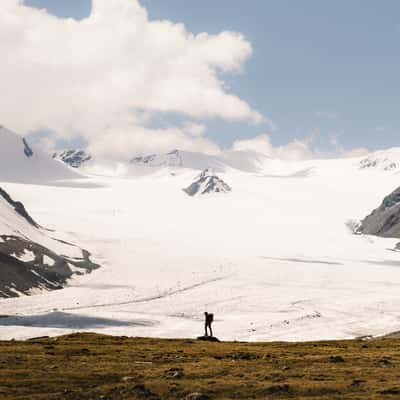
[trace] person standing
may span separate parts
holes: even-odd
[[[204,312],[205,318],[205,335],[206,337],[210,335],[208,335],[208,329],[210,333],[211,338],[212,337],[213,337],[212,327],[212,323],[214,318],[214,316],[212,313]]]

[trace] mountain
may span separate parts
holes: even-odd
[[[226,193],[231,191],[231,187],[227,184],[220,178],[216,175],[215,175],[211,169],[207,169],[203,171],[191,185],[183,190],[190,196],[202,195],[206,194],[215,193]]]
[[[360,226],[357,231],[361,233],[386,237],[391,237],[400,238],[400,187],[385,197],[381,205],[376,209],[362,221]]]
[[[40,149],[30,145],[27,140],[8,130],[0,126],[0,181],[7,182],[36,183],[47,183],[58,180],[73,179],[79,178],[82,176],[65,165],[65,164],[53,159]]]
[[[14,200],[5,190],[0,188],[0,297],[16,297],[23,294],[31,294],[38,290],[60,289],[74,274],[83,274],[99,267],[90,260],[90,254],[76,246],[56,239],[49,236],[49,232],[39,226],[29,214],[22,203]]]
[[[224,172],[230,168],[232,168],[247,172],[258,172],[262,169],[262,165],[270,159],[266,156],[260,153],[243,151],[225,151],[215,155],[177,150],[176,149],[164,154],[154,154],[143,156],[137,156],[130,160],[130,164],[134,166],[143,166],[155,168],[167,167],[203,170],[207,168],[211,168],[217,172]]]
[[[83,185],[0,184],[11,196],[11,202],[4,199],[1,207],[0,232],[5,238],[0,240],[6,248],[0,251],[10,270],[0,267],[9,282],[1,285],[3,296],[34,292],[38,288],[62,287],[71,273],[87,272],[71,263],[86,260],[82,249],[52,239],[53,234],[28,222],[16,200],[23,199],[25,211],[36,225],[53,226],[63,232],[82,248],[90,248],[102,261],[104,267],[91,274],[72,277],[67,288],[35,296],[23,296],[13,299],[0,299],[1,314],[11,316],[0,320],[0,338],[24,338],[69,333],[78,328],[108,334],[135,336],[187,337],[201,334],[203,311],[216,315],[216,334],[224,340],[292,340],[333,339],[380,335],[399,330],[399,252],[391,251],[399,239],[350,234],[345,224],[350,220],[360,220],[382,203],[382,199],[400,185],[398,173],[371,168],[359,169],[359,161],[367,157],[294,161],[267,157],[248,152],[221,152],[215,156],[179,151],[168,155],[168,163],[155,163],[161,156],[135,160],[136,164],[122,163],[125,175],[89,174]],[[59,260],[60,270],[56,278],[43,274],[51,270],[54,260]],[[388,212],[396,209],[397,197],[392,195],[385,203]],[[11,266],[23,269],[25,275],[11,276]],[[101,162],[95,156],[82,169]],[[34,269],[32,260],[42,258],[42,265]],[[59,312],[69,314],[68,320],[60,321]],[[204,170],[214,162],[220,169]],[[40,282],[34,280],[32,269],[40,276]],[[223,195],[226,185],[233,190]],[[34,157],[37,150],[28,143]],[[21,153],[25,157],[23,142]],[[76,172],[63,164],[68,171]]]
[[[57,153],[57,152],[52,155],[53,159],[60,160],[67,164],[68,165],[74,168],[78,168],[82,166],[83,164],[92,159],[91,155],[87,154],[85,150],[77,150],[69,149],[71,150],[67,150]]]
[[[359,169],[377,169],[385,171],[389,171],[398,170],[400,167],[400,148],[390,148],[392,149],[383,150],[370,153],[367,157],[363,158],[359,163]]]
[[[154,154],[143,156],[137,156],[132,159],[129,163],[136,165],[144,165],[154,167],[163,167],[168,166],[175,167],[179,167],[183,166],[183,156],[179,150],[174,150],[168,153],[159,155],[160,154]]]

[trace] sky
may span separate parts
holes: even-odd
[[[118,107],[111,104],[116,77],[110,86],[103,77],[96,82],[110,93],[110,108],[114,118],[102,118],[107,111],[89,97],[67,115],[58,115],[53,111],[43,111],[43,117],[27,118],[27,126],[15,124],[23,133],[50,132],[57,136],[59,146],[88,142],[97,152],[114,146],[114,151],[122,156],[127,147],[134,153],[162,150],[169,146],[211,152],[230,147],[281,148],[299,146],[305,149],[305,158],[311,154],[344,153],[360,148],[377,149],[399,145],[400,119],[399,111],[400,53],[400,3],[395,0],[376,1],[368,0],[338,0],[334,2],[281,0],[201,0],[140,0],[138,7],[147,12],[146,33],[132,32],[132,25],[140,25],[128,8],[137,0],[117,0],[113,2],[118,10],[107,10],[106,0],[95,0],[103,15],[94,21],[100,29],[110,23],[120,27],[119,32],[103,29],[106,39],[99,33],[100,40],[114,39],[121,42],[121,49],[132,54],[131,60],[113,53],[113,46],[101,48],[95,39],[79,41],[79,35],[89,35],[77,26],[56,27],[54,21],[42,18],[49,27],[47,31],[39,30],[36,22],[31,21],[19,28],[39,40],[54,31],[53,40],[43,40],[42,50],[51,60],[56,42],[62,48],[65,35],[72,32],[76,42],[67,43],[66,48],[90,45],[90,55],[97,46],[99,52],[108,51],[115,61],[107,66],[120,72],[117,85],[132,87]],[[24,0],[27,6],[47,9],[48,13],[64,18],[73,18],[82,23],[91,16],[91,2],[87,0]],[[157,89],[151,88],[156,99],[147,99],[147,92],[136,81],[144,78],[139,74],[136,56],[147,59],[141,67],[153,71],[146,79],[153,79]],[[91,80],[90,72],[82,64],[68,62],[67,74],[73,69],[81,80]],[[91,112],[76,125],[73,120],[84,108],[97,107],[98,113]],[[88,56],[87,63],[95,72],[101,59],[96,53],[93,58]],[[160,37],[171,37],[163,43],[169,50],[159,50]],[[190,38],[205,32],[207,36],[196,43]],[[81,98],[94,87],[74,91]],[[163,53],[160,58],[149,56],[154,51]],[[142,100],[129,102],[136,92]],[[60,96],[74,94],[62,88]],[[149,29],[153,21],[165,22]],[[108,128],[107,139],[99,138]],[[43,64],[37,63],[38,72],[43,70]],[[79,60],[83,54],[70,53]],[[68,103],[60,102],[59,107],[67,107]],[[128,115],[128,105],[135,116]],[[147,40],[152,44],[147,47],[143,45]],[[64,79],[61,67],[60,76],[56,79]],[[36,93],[43,89],[31,87]],[[121,125],[112,130],[109,125]],[[17,97],[14,104],[22,104]],[[5,0],[11,4],[18,0]],[[35,106],[33,101],[26,108]]]

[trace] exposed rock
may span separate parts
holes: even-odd
[[[360,226],[357,231],[359,233],[388,237],[400,238],[400,188],[398,188],[384,199],[381,205],[362,221]]]
[[[35,227],[39,227],[39,226],[33,219],[26,210],[24,206],[21,202],[17,201],[14,201],[11,197],[5,190],[0,187],[0,196],[4,198],[14,209],[17,213],[27,220],[27,222]]]
[[[185,398],[185,400],[209,400],[210,398],[210,397],[204,394],[197,392],[196,392],[188,394]]]
[[[60,160],[74,168],[78,168],[82,166],[83,164],[92,159],[91,155],[87,154],[84,150],[77,150],[69,149],[71,150],[66,150],[60,153],[54,153],[52,158]]]
[[[22,138],[17,134],[0,126],[0,181],[3,182],[38,184],[46,184],[60,180],[77,179],[81,178],[81,175],[73,171],[64,164],[54,160],[38,146],[31,146],[26,139]]]
[[[183,166],[183,160],[181,154],[179,150],[175,149],[168,153],[164,154],[153,154],[145,156],[138,156],[133,158],[130,162],[132,164],[141,165],[145,165],[153,167],[169,166],[170,167],[179,167]]]
[[[251,172],[261,172],[265,163],[271,160],[269,157],[263,154],[249,151],[225,151],[215,155],[196,152],[191,152],[176,149],[164,154],[138,155],[130,160],[130,164],[136,167],[159,168],[169,168],[176,169],[187,168],[202,171],[207,168],[211,168],[218,173],[224,172],[229,168],[237,169],[242,171]]]
[[[202,172],[190,186],[184,189],[183,189],[189,196],[193,196],[214,193],[226,193],[232,191],[231,187],[220,178],[216,175],[215,175],[211,169],[207,169]]]
[[[214,342],[219,342],[221,341],[217,338],[213,336],[199,336],[201,337],[197,337],[197,340],[203,341]]]
[[[171,368],[165,372],[165,376],[170,379],[180,379],[184,377],[184,372],[183,368]]]
[[[47,290],[61,289],[74,274],[81,274],[90,272],[100,266],[90,261],[90,253],[72,244],[48,236],[48,231],[43,230],[29,214],[21,202],[14,201],[6,191],[0,188],[0,297],[14,297],[32,294],[34,289]]]
[[[75,273],[79,273],[90,272],[100,266],[90,261],[90,254],[86,251],[82,249],[82,257],[79,259],[59,255],[45,247],[41,245],[19,237],[13,236],[1,235],[0,250],[0,297],[16,297],[21,294],[30,295],[33,289],[42,289],[49,290],[62,289],[67,280]],[[24,254],[30,254],[31,260],[24,259]]]
[[[360,163],[360,169],[375,168],[379,167],[384,170],[386,171],[390,171],[395,169],[398,167],[397,163],[392,161],[388,159],[381,160],[381,161],[368,158],[361,160]]]
[[[24,153],[28,158],[33,156],[33,151],[28,144],[25,138],[22,139],[24,146]]]
[[[389,172],[395,170],[399,169],[400,165],[400,148],[392,148],[388,149],[374,152],[363,158],[359,163],[359,169],[375,169]]]

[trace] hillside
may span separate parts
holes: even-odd
[[[14,182],[44,184],[48,184],[60,180],[81,178],[82,176],[68,167],[64,163],[52,159],[50,155],[40,149],[30,145],[26,139],[22,138],[13,132],[0,126],[0,182]]]
[[[358,230],[361,233],[386,237],[400,238],[400,188],[397,189],[384,198],[380,206],[377,208],[363,220]]]
[[[90,255],[86,250],[82,250],[77,246],[54,238],[52,233],[43,228],[34,220],[21,202],[15,200],[4,190],[0,188],[0,297],[16,297],[20,295],[34,294],[41,290],[61,289],[74,274],[83,274],[99,267],[90,260]]]
[[[398,398],[400,391],[398,379],[400,341],[395,339],[364,341],[313,342],[292,344],[284,343],[206,343],[188,339],[180,340],[168,340],[102,336],[90,334],[77,334],[53,339],[45,338],[22,342],[0,342],[0,397],[5,400],[27,399],[66,400],[105,399],[115,400],[134,399],[184,399],[188,400],[239,399],[343,399],[391,399]]]

